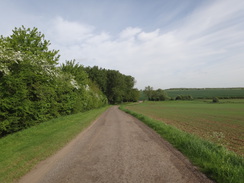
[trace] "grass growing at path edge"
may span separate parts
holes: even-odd
[[[119,108],[132,115],[140,120],[153,129],[169,142],[176,148],[181,151],[184,155],[188,157],[193,164],[199,167],[202,172],[212,179],[219,183],[243,183],[244,177],[244,159],[234,153],[229,151],[222,147],[207,141],[199,138],[191,134],[182,131],[174,127],[168,125],[160,121],[154,120],[141,114],[139,114],[124,108],[124,105]]]
[[[105,111],[109,107],[103,107],[105,108],[96,109],[85,112],[67,116],[62,117],[46,122],[42,123],[38,125],[22,131],[12,134],[0,139],[0,183],[8,183],[18,179],[25,174],[35,166],[40,161],[45,159],[49,156],[53,154],[60,149],[71,140],[79,133],[84,129],[90,125],[101,113]]]

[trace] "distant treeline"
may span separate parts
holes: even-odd
[[[213,97],[217,97],[221,99],[241,98],[244,98],[244,88],[193,88],[195,89],[189,88],[177,89],[177,88],[175,89],[169,89],[165,90],[170,98],[175,98],[180,95],[185,96],[190,96],[195,99],[212,99]]]
[[[85,68],[81,65],[75,63],[75,61],[68,61],[60,66],[58,66],[59,55],[57,50],[49,50],[50,42],[46,40],[44,35],[37,30],[37,28],[29,29],[22,26],[21,28],[15,28],[10,36],[6,37],[0,36],[0,136],[6,135],[62,115],[67,115],[88,110],[106,105],[109,103],[113,104],[125,101],[135,101],[139,96],[139,91],[133,88],[135,83],[134,77],[126,76],[117,71],[111,70],[99,69],[96,67],[91,68],[89,67]]]
[[[216,97],[220,99],[240,99],[244,98],[244,88],[193,88],[173,88],[164,90],[160,89],[154,90],[153,87],[147,86],[144,90],[140,90],[140,100],[158,101],[171,100],[183,100],[204,99],[212,99]]]
[[[168,90],[178,90],[176,91],[181,90],[221,90],[219,89],[224,90],[244,90],[244,87],[232,87],[228,88],[175,88],[165,89]]]
[[[169,99],[168,95],[167,94],[164,90],[160,89],[154,90],[153,87],[149,86],[148,86],[146,87],[145,88],[145,89],[140,91],[140,100],[158,101],[164,101]]]

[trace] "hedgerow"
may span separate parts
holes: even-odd
[[[38,32],[37,28],[27,29],[23,26],[20,28],[15,28],[12,35],[8,37],[1,36],[0,41],[0,136],[12,133],[55,117],[61,116],[88,110],[94,108],[100,107],[108,103],[105,96],[88,77],[88,75],[82,66],[78,66],[78,72],[72,72],[77,69],[74,65],[70,66],[68,61],[61,67],[58,66],[59,55],[57,50],[49,50],[50,42],[44,39],[44,35]],[[71,67],[67,72],[64,67]]]

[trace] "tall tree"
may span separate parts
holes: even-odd
[[[129,76],[122,74],[118,71],[114,70],[108,70],[99,68],[96,66],[92,67],[87,67],[86,70],[91,80],[98,84],[99,87],[107,97],[110,104],[111,103],[112,104],[130,101],[137,101],[139,98],[139,91],[135,90],[134,87],[135,83],[135,79],[131,76]]]
[[[107,92],[107,70],[102,68],[97,67],[99,66],[96,66],[92,67],[86,67],[85,69],[88,74],[90,79],[96,83],[98,85],[102,92],[106,94]]]
[[[33,29],[27,28],[26,29],[23,25],[22,27],[14,29],[12,35],[6,38],[9,45],[9,47],[12,49],[16,52],[20,51],[21,53],[25,53],[29,55],[34,55],[39,58],[48,63],[44,63],[49,65],[50,66],[56,65],[59,59],[60,55],[58,55],[59,50],[50,50],[49,47],[51,45],[50,41],[45,39],[45,35],[38,31],[38,29],[34,27]]]
[[[149,101],[150,100],[152,99],[153,91],[153,87],[149,86],[147,86],[146,88],[145,86],[144,92],[146,95]]]

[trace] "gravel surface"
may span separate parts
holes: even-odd
[[[167,142],[152,130],[133,117],[119,110],[117,106],[113,106],[104,113],[88,128],[77,136],[74,140],[53,156],[40,163],[31,171],[19,180],[20,183],[87,183],[91,182],[108,183],[118,183],[122,182],[137,183],[151,183],[155,182],[166,183],[208,183],[213,182],[208,179],[193,166],[189,162],[180,152],[176,150]]]

